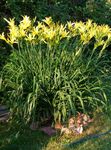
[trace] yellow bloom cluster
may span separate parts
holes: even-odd
[[[94,48],[95,46],[95,50],[98,46],[103,45],[104,49],[111,41],[111,29],[109,26],[105,25],[98,25],[90,20],[89,19],[86,23],[80,22],[82,21],[73,23],[71,22],[67,22],[66,25],[61,24],[59,23],[55,23],[53,22],[51,17],[47,17],[41,22],[37,22],[37,25],[34,25],[34,20],[31,20],[28,16],[24,16],[22,20],[22,22],[21,20],[18,26],[17,24],[16,26],[14,18],[9,20],[5,19],[7,22],[9,26],[9,32],[7,36],[5,37],[4,33],[0,34],[0,38],[1,40],[5,40],[8,44],[13,45],[14,43],[18,43],[22,40],[27,41],[32,44],[37,44],[38,41],[43,42],[47,44],[52,44],[59,43],[61,39],[67,38],[67,39],[71,38],[75,36],[79,36],[80,37],[80,41],[84,46],[84,44],[88,44],[93,37],[95,39]]]

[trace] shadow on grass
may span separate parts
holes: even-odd
[[[41,150],[46,147],[50,138],[50,137],[44,134],[43,132],[39,131],[31,131],[30,129],[26,129],[24,130],[20,129],[20,130],[16,128],[16,129],[7,128],[8,124],[2,124],[4,125],[0,125],[0,150]]]

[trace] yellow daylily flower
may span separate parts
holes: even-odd
[[[72,30],[73,26],[72,27],[72,22],[67,22],[68,29],[71,30]]]
[[[96,41],[94,45],[94,49],[95,49],[100,46],[104,45],[105,41],[103,40],[99,40],[101,41]]]
[[[7,20],[5,17],[4,19],[9,25],[11,27],[15,26],[15,22],[14,18],[12,19]]]
[[[24,29],[20,29],[19,32],[19,37],[25,37],[26,35],[26,31]]]
[[[1,40],[5,40],[6,42],[6,39],[4,33],[4,31],[1,35],[0,33],[0,38]]]
[[[89,19],[86,23],[86,28],[88,29],[92,27],[92,20]]]
[[[59,34],[61,38],[64,38],[68,36],[68,32],[66,31],[64,26],[62,25],[60,25]]]
[[[34,36],[38,35],[39,31],[39,30],[38,26],[34,27],[32,29],[32,35]]]
[[[28,16],[24,16],[22,21],[20,22],[19,27],[20,29],[24,29],[24,30],[31,26],[31,21],[29,17]]]
[[[51,17],[47,17],[42,21],[44,22],[48,25],[51,25],[52,21],[52,18]]]
[[[19,34],[18,28],[15,24],[13,27],[9,29],[10,33],[9,32],[10,36],[11,36],[12,36],[16,38],[20,35]],[[10,38],[11,38],[12,37],[10,37]]]
[[[26,38],[27,41],[32,42],[30,41],[34,40],[34,37],[30,32],[29,34]]]
[[[111,40],[111,32],[109,32],[108,35],[108,40]]]

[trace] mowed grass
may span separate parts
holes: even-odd
[[[94,122],[88,126],[85,130],[82,135],[63,135],[61,136],[57,135],[50,137],[44,134],[43,132],[39,131],[31,131],[29,128],[25,129],[21,129],[15,128],[13,125],[13,129],[7,124],[1,124],[0,127],[0,150],[62,150],[66,144],[68,144],[73,141],[75,141],[82,138],[87,136],[87,135],[103,133],[109,130],[111,130],[111,119],[107,115],[102,113],[99,113],[94,116]],[[111,133],[108,134],[101,137],[88,140],[76,145],[72,147],[67,147],[64,149],[73,150],[110,150],[111,148]]]

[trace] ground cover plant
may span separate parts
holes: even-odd
[[[46,18],[41,22],[37,22],[35,19],[31,20],[28,16],[24,16],[22,20],[17,24],[13,18],[9,20],[5,19],[8,23],[9,32],[6,36],[3,32],[0,36],[0,39],[5,41],[7,43],[12,47],[12,52],[9,59],[7,64],[4,67],[2,71],[1,84],[1,90],[5,92],[5,96],[7,100],[5,102],[9,106],[12,118],[17,121],[24,123],[31,121],[37,121],[42,122],[42,120],[50,118],[56,122],[66,122],[69,117],[76,114],[78,111],[81,112],[88,113],[88,112],[96,109],[100,106],[102,106],[103,110],[106,110],[109,104],[108,95],[110,89],[110,85],[106,84],[109,80],[110,76],[110,64],[108,64],[109,61],[107,57],[107,53],[106,48],[110,45],[111,41],[111,29],[106,25],[98,25],[89,20],[85,23],[81,22],[69,22],[65,25],[58,22],[54,23],[51,18]]]

